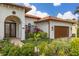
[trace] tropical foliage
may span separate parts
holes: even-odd
[[[35,55],[42,56],[79,56],[79,39],[78,38],[74,38],[66,40],[63,38],[62,40],[58,39],[60,40],[56,39],[52,39],[46,38],[47,35],[43,33],[35,33],[30,35],[32,35],[32,36],[28,38],[24,41],[23,40],[24,44],[22,47],[16,46],[10,43],[9,40],[5,39],[5,40],[0,41],[0,55],[7,56],[37,56]]]

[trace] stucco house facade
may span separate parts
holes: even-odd
[[[72,35],[72,25],[76,22],[72,21],[66,21],[62,19],[54,17],[49,16],[44,18],[41,18],[36,16],[25,14],[26,13],[32,9],[29,7],[27,7],[19,5],[7,3],[1,3],[0,6],[0,39],[2,39],[6,37],[13,37],[23,40],[25,39],[25,35],[26,25],[31,24],[32,26],[36,26],[48,34],[48,38],[49,37],[53,39],[55,38],[66,37],[71,37]]]
[[[23,6],[15,5],[17,4],[5,3],[0,3],[0,39],[3,39],[5,37],[15,37],[20,39],[23,40],[25,39],[25,13],[29,11],[30,9],[31,11],[31,8]]]
[[[74,20],[68,20],[55,17],[51,16],[49,16],[42,18],[35,16],[27,14],[26,15],[26,24],[27,26],[30,22],[30,24],[36,26],[40,29],[48,34],[48,37],[52,39],[66,37],[72,37],[72,34],[76,34],[76,27],[75,29],[76,21]],[[27,24],[27,22],[28,22],[28,23]]]
[[[74,20],[70,21],[63,19],[55,17],[49,16],[47,17],[46,17],[39,21],[35,21],[35,25],[36,23],[37,27],[41,28],[44,32],[47,32],[49,37],[52,39],[59,38],[68,37],[72,37],[72,32],[73,34],[72,30],[73,30],[72,28],[73,24],[77,24],[76,23]],[[76,31],[76,30],[75,29],[75,31]]]

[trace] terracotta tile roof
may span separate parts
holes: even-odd
[[[32,8],[24,6],[25,5],[21,5],[13,3],[0,3],[1,4],[11,5],[14,6],[22,8],[25,8],[25,12],[27,12],[31,10]]]
[[[42,18],[39,17],[34,15],[26,14],[25,13],[25,17],[36,19],[38,20]]]
[[[68,23],[72,23],[73,24],[78,22],[74,20],[61,19],[62,18],[60,18],[49,16],[45,17],[44,16],[43,20],[35,21],[35,23],[45,22],[52,21],[61,22]]]

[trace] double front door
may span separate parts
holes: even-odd
[[[16,37],[16,23],[5,23],[5,37]]]

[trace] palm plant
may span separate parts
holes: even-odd
[[[74,14],[79,14],[79,6],[78,6],[75,11]]]

